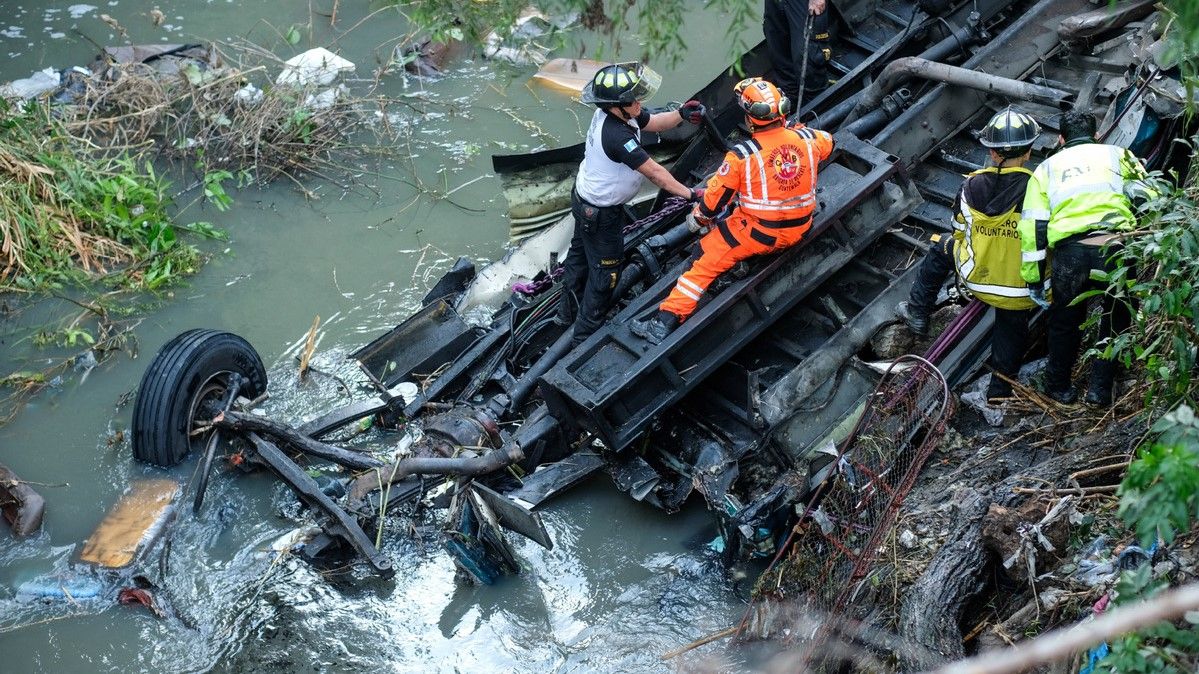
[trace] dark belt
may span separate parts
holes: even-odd
[[[1101,247],[1108,244],[1114,240],[1118,240],[1119,234],[1101,229],[1096,229],[1074,234],[1055,243],[1055,248],[1072,245],[1084,245],[1088,246]]]
[[[581,203],[598,209],[613,208],[624,208],[625,204],[617,204],[609,206],[604,206],[593,203],[583,198],[578,194],[576,189],[572,186],[572,197],[576,199]]]
[[[759,220],[758,225],[765,229],[783,229],[795,227],[801,227],[810,224],[812,217],[811,213],[800,218],[775,221],[763,220]]]

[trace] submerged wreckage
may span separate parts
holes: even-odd
[[[697,491],[715,514],[727,558],[769,555],[810,504],[819,482],[838,469],[835,449],[871,404],[883,370],[870,342],[907,292],[930,235],[949,229],[950,209],[964,173],[981,167],[985,158],[970,133],[995,110],[1014,102],[1036,116],[1046,130],[1034,148],[1034,161],[1055,146],[1057,112],[1071,106],[1099,113],[1105,140],[1129,146],[1153,168],[1180,161],[1171,140],[1181,132],[1182,90],[1160,44],[1162,25],[1150,1],[1125,2],[1097,10],[1085,0],[976,0],[940,6],[895,1],[838,3],[833,66],[840,80],[796,113],[806,123],[835,132],[837,151],[821,170],[818,213],[805,243],[727,275],[692,318],[657,346],[632,334],[630,325],[651,315],[685,267],[693,245],[680,201],[649,193],[638,205],[640,218],[625,231],[626,264],[607,324],[575,349],[553,318],[561,294],[552,270],[563,257],[573,224],[554,182],[568,186],[582,146],[495,158],[495,167],[526,200],[519,222],[540,231],[479,273],[463,259],[430,290],[419,312],[353,354],[378,394],[297,426],[250,412],[267,392],[266,371],[252,346],[233,334],[212,330],[188,330],[165,345],[144,374],[133,417],[133,453],[140,460],[168,467],[200,454],[194,502],[198,509],[218,446],[231,441],[247,463],[269,467],[311,508],[325,531],[303,551],[314,559],[351,549],[383,577],[393,570],[367,534],[385,514],[443,487],[434,504],[450,508],[444,543],[462,570],[481,583],[518,568],[500,527],[552,546],[534,511],[552,497],[600,470],[633,497],[672,512]],[[716,168],[728,146],[747,135],[731,89],[738,75],[724,74],[695,95],[712,112],[703,127],[671,130],[649,144],[683,183],[696,184]],[[951,387],[978,370],[987,355],[990,315],[976,302],[927,355]],[[366,417],[411,431],[414,440],[393,463],[326,439]],[[339,464],[353,474],[332,487],[318,484],[293,457],[301,453],[309,461]],[[772,75],[760,46],[741,61],[746,74]],[[915,444],[938,427],[930,421],[900,440]]]

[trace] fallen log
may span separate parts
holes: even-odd
[[[45,506],[44,499],[25,482],[21,480],[6,466],[0,464],[0,511],[17,538],[24,537],[32,534],[40,528],[43,518]]]
[[[989,507],[992,503],[1007,507],[1018,505],[1022,497],[1016,490],[1034,475],[1037,482],[1058,483],[1085,464],[1092,454],[1084,450],[1054,456],[1007,478],[989,490],[970,490],[959,498],[957,525],[934,556],[929,565],[907,592],[903,601],[900,616],[903,636],[914,643],[952,659],[964,658],[963,635],[960,625],[965,607],[984,589],[987,570],[994,556],[984,546],[983,527]],[[925,668],[926,664],[915,662],[913,668]]]
[[[908,590],[902,605],[899,622],[907,639],[951,660],[964,658],[960,620],[966,605],[984,589],[987,553],[981,542],[983,522],[991,501],[990,494],[972,490],[960,495],[956,515],[957,525],[920,577]],[[918,667],[928,667],[930,662],[913,663]]]
[[[1039,666],[1061,660],[1124,634],[1168,620],[1175,620],[1199,607],[1199,584],[1190,584],[1109,612],[1093,621],[1081,623],[1069,628],[1056,630],[1009,649],[997,652],[992,651],[937,669],[935,674],[1012,674],[1029,671]]]
[[[230,410],[219,415],[213,419],[212,425],[218,428],[242,432],[255,432],[274,437],[289,446],[307,455],[333,462],[354,470],[367,470],[386,467],[386,463],[378,459],[333,445],[325,443],[304,435],[288,425],[251,414]]]

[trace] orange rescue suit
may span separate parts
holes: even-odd
[[[717,277],[740,261],[757,255],[778,251],[798,243],[809,229],[816,204],[817,165],[831,155],[835,143],[830,133],[797,125],[793,127],[781,126],[756,132],[751,139],[736,145],[707,184],[703,202],[696,207],[696,220],[709,225],[714,216],[724,210],[735,197],[737,202],[730,216],[716,224],[700,241],[702,254],[681,277],[660,308],[684,320],[692,313],[706,289]]]

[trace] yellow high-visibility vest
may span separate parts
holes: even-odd
[[[1140,182],[1146,175],[1145,169],[1134,155],[1123,147],[1075,140],[1039,165],[1028,185],[1019,229],[1023,242],[1023,278],[1032,283],[1043,281],[1042,270],[1048,255],[1060,240],[1093,231],[1117,232],[1132,229],[1135,225],[1135,218],[1129,195],[1138,193],[1151,198],[1153,193]],[[1044,223],[1038,232],[1037,222]]]
[[[1021,276],[1021,241],[1018,228],[1022,203],[1017,201],[1006,211],[990,216],[968,203],[966,185],[963,183],[959,212],[955,214],[954,256],[959,278],[976,298],[1000,309],[1017,310],[1030,309],[1037,305],[1030,298],[1028,287]],[[1030,179],[1032,172],[1022,167],[988,167],[969,174],[967,182],[975,176],[987,173],[1004,174],[1019,173]]]

